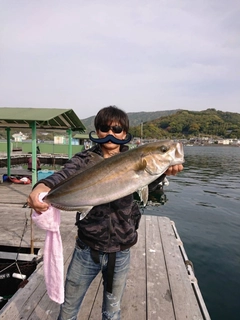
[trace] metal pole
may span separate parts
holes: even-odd
[[[32,186],[34,186],[36,184],[37,180],[37,167],[36,154],[37,156],[36,149],[37,146],[36,141],[36,121],[34,121],[31,123],[32,133]]]
[[[11,129],[9,127],[5,129],[7,132],[7,175],[10,176],[11,174],[11,148],[10,133]]]
[[[72,156],[72,130],[70,129],[67,130],[69,143],[68,146],[68,154],[69,160]]]
[[[34,254],[34,238],[33,227],[33,223],[32,216],[33,212],[32,207],[30,213],[31,228],[31,232],[30,247],[30,253],[33,254]]]

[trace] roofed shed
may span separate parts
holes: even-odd
[[[8,175],[10,175],[11,169],[10,139],[10,132],[11,128],[32,128],[32,157],[33,163],[32,184],[34,185],[37,181],[36,158],[36,129],[57,130],[64,130],[68,132],[69,140],[69,158],[72,155],[71,146],[72,131],[77,131],[81,133],[84,133],[86,129],[81,121],[72,109],[63,109],[31,108],[20,108],[0,107],[0,128],[5,128],[7,132],[7,145],[8,167]]]

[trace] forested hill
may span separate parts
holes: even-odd
[[[129,118],[130,126],[131,127],[133,127],[141,124],[142,123],[147,122],[152,120],[157,119],[161,117],[170,115],[175,113],[179,111],[181,109],[176,109],[178,110],[170,110],[151,112],[133,112],[127,113]],[[89,132],[93,130],[95,130],[94,127],[94,120],[95,116],[91,116],[91,117],[85,119],[81,119],[82,122],[86,128],[86,131]]]
[[[155,138],[159,139],[164,138],[187,138],[195,136],[209,136],[227,138],[240,138],[240,113],[235,113],[218,111],[214,109],[209,109],[199,112],[194,111],[180,110],[173,114],[161,117],[151,121],[144,122],[142,126],[142,133],[144,138]],[[131,133],[135,136],[141,136],[141,127],[140,125],[131,128]]]

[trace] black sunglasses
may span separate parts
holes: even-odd
[[[104,125],[100,125],[99,128],[101,132],[109,132],[107,131],[111,130],[115,133],[118,134],[122,132],[123,130],[124,129],[120,126],[115,125],[115,126]]]

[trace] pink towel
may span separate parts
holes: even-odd
[[[64,276],[63,257],[63,253],[62,242],[59,228],[60,226],[60,211],[54,207],[50,206],[48,210],[43,212],[39,214],[33,211],[32,218],[36,225],[42,229],[46,230],[46,233],[44,249],[44,273],[47,292],[50,298],[54,301],[60,304],[64,303]],[[40,202],[47,193],[41,193],[39,196]]]

